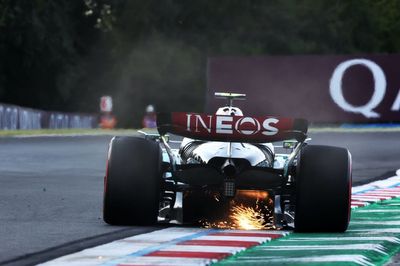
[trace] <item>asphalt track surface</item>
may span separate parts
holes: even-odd
[[[79,137],[40,137],[18,138],[8,137],[0,138],[0,265],[30,265],[89,247],[132,235],[149,232],[161,227],[117,227],[106,225],[102,220],[102,203],[103,181],[107,148],[111,136],[83,136]],[[312,143],[348,147],[353,157],[353,184],[357,185],[392,175],[400,164],[400,132],[330,133],[311,133]]]

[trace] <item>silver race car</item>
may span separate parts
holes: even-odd
[[[141,137],[114,137],[110,142],[105,180],[103,213],[105,222],[115,225],[150,225],[160,222],[172,222],[213,225],[230,224],[226,221],[232,218],[232,207],[252,208],[257,211],[255,219],[263,224],[264,228],[291,228],[299,232],[342,232],[347,229],[350,217],[351,185],[352,173],[350,152],[344,148],[307,144],[310,140],[307,136],[308,124],[306,120],[268,116],[247,116],[238,108],[233,106],[233,101],[246,99],[244,94],[226,93],[215,93],[216,97],[227,100],[227,104],[217,110],[215,114],[181,113],[157,114],[158,134],[143,133]],[[182,138],[172,141],[169,134]],[[272,227],[265,226],[268,222]]]

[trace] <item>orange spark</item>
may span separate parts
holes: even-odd
[[[273,218],[273,213],[269,206],[273,202],[265,198],[266,194],[261,194],[261,197],[265,200],[253,200],[251,204],[247,204],[250,202],[247,200],[240,200],[236,199],[231,201],[228,217],[223,220],[214,222],[202,221],[202,225],[207,228],[235,229],[250,230],[256,230],[277,229],[274,225]],[[257,199],[260,194],[256,194],[252,194],[253,199],[255,195]],[[248,197],[250,193],[246,193]]]

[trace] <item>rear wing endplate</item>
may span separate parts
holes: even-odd
[[[170,133],[194,139],[210,141],[226,141],[237,142],[258,143],[273,142],[293,139],[302,142],[307,138],[308,122],[303,119],[296,119],[267,116],[258,117],[238,116],[217,115],[193,113],[187,113],[175,112],[173,113],[161,113],[157,114],[157,124],[160,135],[164,135]]]

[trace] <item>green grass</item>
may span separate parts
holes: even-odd
[[[24,136],[47,135],[73,135],[77,134],[86,135],[133,135],[137,134],[137,129],[110,129],[112,130],[104,129],[41,129],[39,130],[0,130],[0,137],[11,136]],[[400,127],[386,128],[342,128],[333,126],[323,127],[318,127],[312,126],[308,129],[310,133],[328,132],[353,132],[357,133],[370,132],[400,132]],[[157,129],[144,129],[145,132],[155,133]]]
[[[133,135],[137,134],[137,129],[114,129],[110,130],[102,129],[41,129],[39,130],[0,130],[0,137],[11,136],[24,136],[47,135],[73,135],[77,134],[88,135]]]
[[[347,133],[345,132],[354,133],[377,132],[400,132],[400,127],[389,127],[361,128],[351,128],[331,127],[310,127],[308,131],[310,133],[319,133],[330,132],[334,132]]]

